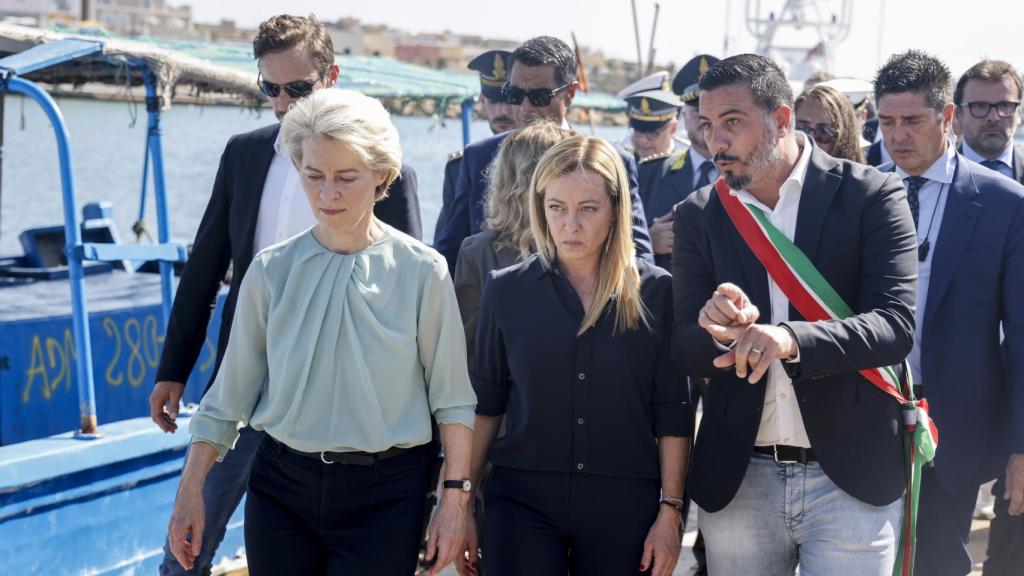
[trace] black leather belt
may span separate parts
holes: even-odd
[[[392,458],[408,452],[413,449],[407,448],[393,447],[379,453],[355,452],[333,452],[329,451],[317,452],[306,452],[297,450],[270,437],[268,438],[287,452],[313,459],[317,459],[326,464],[335,464],[365,466],[371,466],[380,461]]]
[[[811,461],[818,461],[812,449],[786,445],[780,445],[761,446],[754,446],[755,453],[771,456],[776,462],[785,463],[797,463],[806,464]]]

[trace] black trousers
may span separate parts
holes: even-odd
[[[571,473],[530,472],[495,466],[491,470],[485,489],[485,509],[482,533],[483,564],[488,576],[564,576],[568,573],[588,576],[638,574],[646,536],[659,512],[660,480],[635,479]]]
[[[291,452],[268,437],[258,449],[250,474],[245,513],[245,541],[249,572],[252,576],[298,574],[411,576],[416,568],[427,481],[424,450],[416,449],[370,466],[331,464]]]
[[[973,485],[953,493],[944,489],[938,480],[934,467],[928,467],[923,470],[919,507],[915,574],[922,576],[964,576],[972,570],[972,563],[967,547],[979,485]]]
[[[995,518],[991,521],[986,559],[983,570],[984,576],[1018,576],[1024,572],[1024,516],[1009,516],[1009,501],[1003,498],[1005,487],[1005,474],[1001,474],[993,488],[993,494],[996,498],[995,507]]]

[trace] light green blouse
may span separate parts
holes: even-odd
[[[216,378],[188,427],[193,439],[211,442],[222,459],[246,424],[295,449],[308,452],[331,451],[381,452],[391,447],[415,447],[431,440],[431,412],[440,424],[461,424],[472,428],[476,399],[468,378],[464,335],[457,304],[445,261],[436,251],[386,225],[384,237],[358,253],[346,255],[329,251],[308,231],[262,251],[255,257],[241,285],[228,347]]]

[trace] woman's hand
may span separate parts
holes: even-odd
[[[467,515],[471,513],[470,498],[469,494],[446,489],[442,494],[441,502],[429,528],[426,552],[426,560],[432,563],[430,575],[439,574],[446,566],[456,561],[465,552],[465,542]]]
[[[169,546],[173,555],[185,570],[192,570],[201,549],[203,532],[205,524],[205,510],[201,487],[197,489],[192,488],[189,483],[183,482],[176,497],[174,509],[168,527]]]
[[[652,576],[670,576],[675,568],[677,563],[681,548],[681,516],[677,511],[665,505],[661,505],[659,513],[646,538],[641,563],[641,571],[645,571],[651,568],[653,564]]]
[[[474,512],[472,507],[467,507],[465,523],[465,538],[464,553],[458,556],[456,563],[456,568],[459,576],[476,576],[478,573],[478,565],[479,535]]]

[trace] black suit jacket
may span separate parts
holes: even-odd
[[[234,263],[232,276],[219,330],[216,363],[210,382],[215,377],[227,344],[240,285],[253,256],[254,238],[264,183],[275,153],[274,145],[280,126],[276,124],[231,137],[221,157],[210,199],[198,229],[190,256],[180,278],[162,350],[156,379],[186,383],[201,350],[218,291],[230,263]],[[421,229],[415,172],[403,165],[402,175],[389,189],[389,197],[378,204],[374,211],[382,221],[418,238],[421,234]]]
[[[915,229],[900,180],[866,166],[832,158],[815,147],[812,152],[799,203],[795,242],[857,314],[843,321],[807,322],[791,307],[787,324],[797,336],[801,362],[784,365],[792,378],[807,434],[827,476],[848,494],[873,505],[885,505],[900,498],[905,485],[899,404],[857,373],[859,369],[897,364],[904,360],[913,347],[917,265]],[[767,272],[740,236],[711,186],[694,192],[674,209],[673,281],[675,313],[673,335],[674,355],[692,376],[711,378],[704,397],[703,418],[695,446],[688,491],[703,509],[714,512],[730,503],[744,477],[759,427],[766,386],[766,377],[754,386],[736,377],[734,370],[715,369],[711,361],[727,351],[696,323],[700,310],[719,284],[727,281],[739,286],[762,312],[760,322],[769,323],[771,308]]]

